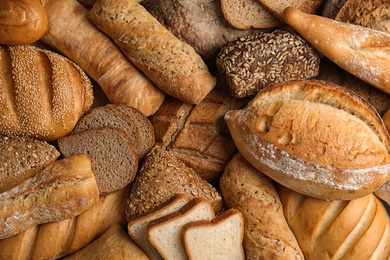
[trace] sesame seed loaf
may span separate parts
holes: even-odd
[[[132,185],[132,189],[128,199],[126,215],[128,220],[139,214],[146,214],[152,212],[171,198],[175,194],[185,194],[191,199],[195,197],[200,197],[205,199],[210,202],[216,212],[219,212],[222,208],[222,198],[216,188],[203,179],[191,168],[186,166],[183,162],[176,158],[174,154],[156,145],[146,156]]]
[[[76,155],[56,161],[33,176],[27,179],[18,185],[0,194],[0,239],[8,238],[36,225],[58,221],[77,216],[91,207],[98,201],[99,195],[95,177],[92,171],[91,160],[87,155]]]
[[[218,55],[216,62],[219,78],[234,97],[240,98],[256,94],[259,90],[268,85],[275,83],[279,83],[287,80],[308,79],[315,77],[319,71],[320,59],[314,48],[313,48],[301,37],[291,30],[285,29],[276,29],[271,32],[265,32],[239,38],[223,47]]]
[[[0,193],[18,185],[26,179],[32,176],[55,161],[60,155],[59,151],[52,145],[46,142],[28,138],[15,138],[3,136],[0,135]]]
[[[93,90],[91,82],[83,70],[69,59],[52,51],[46,50],[30,45],[20,45],[16,46],[0,46],[1,71],[0,92],[0,135],[31,137],[47,141],[52,141],[71,132],[81,116],[91,108],[93,101]]]
[[[168,96],[158,111],[150,119],[154,128],[155,132],[156,143],[168,150],[189,167],[194,169],[202,178],[213,184],[217,183],[219,178],[222,173],[225,166],[235,152],[236,148],[225,123],[223,117],[228,110],[241,108],[248,102],[244,99],[241,100],[231,97],[222,87],[216,86],[198,105],[194,106],[182,102],[174,98]]]
[[[58,146],[61,153],[65,158],[77,154],[85,154],[91,157],[92,161],[92,169],[96,177],[100,195],[107,194],[121,189],[125,187],[134,180],[138,167],[139,159],[137,151],[134,147],[129,137],[122,131],[117,128],[107,126],[104,127],[86,130],[78,133],[72,134],[57,140]]]
[[[225,117],[234,141],[238,149],[245,158],[257,168],[279,183],[298,192],[311,196],[324,199],[352,199],[364,196],[374,191],[390,178],[389,172],[390,164],[390,138],[381,118],[372,106],[354,93],[333,83],[315,80],[303,80],[299,81],[289,81],[266,87],[243,109],[228,112]]]

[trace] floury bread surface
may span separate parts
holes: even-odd
[[[259,170],[283,185],[294,190],[310,196],[326,199],[354,199],[371,193],[389,179],[390,160],[389,149],[389,135],[381,119],[373,108],[361,98],[337,85],[322,81],[310,80],[290,81],[268,87],[262,90],[244,109],[229,111],[225,117],[234,141],[242,155]]]

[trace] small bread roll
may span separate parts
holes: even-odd
[[[287,187],[304,194],[319,198],[335,200],[347,200],[362,197],[374,191],[390,178],[389,172],[390,166],[390,139],[382,120],[372,106],[354,93],[333,83],[314,80],[304,80],[300,81],[289,81],[264,88],[244,109],[230,111],[224,116],[237,148],[246,159],[258,169],[276,181]]]

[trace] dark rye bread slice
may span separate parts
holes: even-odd
[[[25,180],[34,175],[42,169],[55,161],[60,155],[59,151],[53,146],[47,142],[34,139],[18,137],[14,138],[0,135],[0,193],[16,186]]]
[[[152,125],[148,118],[139,110],[135,108],[126,105],[116,104],[109,104],[105,106],[114,110],[118,113],[120,113],[127,117],[130,121],[134,122],[139,130],[139,136],[140,140],[139,144],[139,155],[142,159],[152,148],[155,144],[155,139],[154,130]]]
[[[110,127],[118,128],[122,131],[131,139],[132,145],[137,152],[140,158],[140,130],[137,124],[134,123],[121,113],[119,113],[114,110],[106,105],[104,106],[96,107],[90,110],[87,114],[82,117],[76,125],[72,133],[72,134],[79,133],[83,131],[91,129],[95,129],[109,126]]]
[[[99,190],[101,195],[108,194],[123,188],[133,181],[137,172],[139,159],[136,150],[128,136],[118,129],[111,127],[101,127],[103,128],[91,129],[77,133],[58,139],[58,144],[60,152],[66,157],[77,154],[87,154],[92,159],[92,169],[95,175]]]

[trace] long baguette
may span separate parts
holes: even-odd
[[[283,17],[284,21],[292,27],[318,50],[342,68],[366,82],[382,90],[387,93],[390,93],[390,74],[388,73],[390,69],[390,34],[361,26],[342,22],[312,14],[307,14],[294,7],[289,7],[284,10]]]
[[[89,17],[96,26],[111,37],[130,60],[141,70],[162,90],[180,100],[188,103],[197,104],[209,93],[216,83],[216,79],[211,74],[206,64],[191,46],[180,40],[175,36],[152,16],[143,6],[134,0],[105,0],[103,1],[97,1],[91,11]]]
[[[111,39],[98,29],[88,18],[88,10],[75,0],[41,0],[42,3],[47,13],[49,22],[48,29],[41,40],[45,43],[53,47],[61,52],[80,66],[93,79],[100,85],[109,100],[113,103],[122,103],[138,109],[147,116],[151,115],[159,108],[165,97],[165,93],[158,88],[140,71],[127,59]]]

